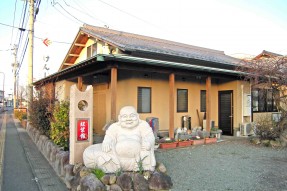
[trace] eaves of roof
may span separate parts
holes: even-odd
[[[155,66],[168,68],[173,69],[171,68],[183,69],[193,71],[201,71],[211,73],[222,74],[226,74],[235,76],[246,75],[247,73],[242,72],[234,70],[223,69],[219,68],[194,65],[184,63],[176,62],[165,61],[153,59],[142,58],[125,55],[99,54],[79,63],[75,65],[58,72],[46,77],[35,82],[33,84],[37,86],[45,82],[52,81],[56,79],[57,77],[62,76],[66,74],[74,72],[88,65],[92,64],[96,64],[97,62],[114,61],[138,64],[151,65]]]

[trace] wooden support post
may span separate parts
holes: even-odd
[[[80,77],[78,77],[78,88],[81,92],[83,88],[83,79],[80,75]]]
[[[175,85],[175,77],[174,73],[171,73],[169,76],[169,136],[170,138],[174,138],[174,109],[175,105],[174,103],[175,93],[174,89]]]
[[[206,80],[206,129],[209,133],[210,132],[210,128],[211,116],[211,78],[209,75]]]
[[[117,68],[111,68],[111,120],[115,121],[117,120],[116,111],[116,106],[117,90]]]
[[[53,101],[54,102],[56,98],[56,85],[54,81],[52,84],[52,96],[51,97]]]

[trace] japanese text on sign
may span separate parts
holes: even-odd
[[[77,121],[77,141],[84,141],[88,140],[89,132],[89,121],[86,119],[81,119]]]

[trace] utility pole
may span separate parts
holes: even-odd
[[[16,82],[16,88],[17,86],[16,90],[17,88],[16,97],[18,103],[18,107],[20,107],[21,109],[22,105],[22,100],[19,101],[19,75],[17,75]]]
[[[30,116],[30,112],[29,112],[33,99],[33,85],[32,87],[33,79],[33,58],[34,34],[34,0],[29,0],[30,4],[29,5],[29,32],[28,36],[29,40],[28,49],[29,50],[28,57],[28,79],[27,84],[28,82],[27,88],[28,106],[27,111],[28,117]]]
[[[17,100],[16,102],[17,98],[16,95],[17,89],[16,91],[17,87],[17,74],[16,74],[18,66],[17,59],[17,49],[18,49],[17,45],[14,45],[14,55],[15,61],[14,59],[14,64],[12,64],[13,68],[13,75],[14,79],[13,77],[14,87],[13,100],[13,104],[14,110],[17,106]]]

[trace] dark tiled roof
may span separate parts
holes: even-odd
[[[216,50],[199,47],[171,41],[140,35],[119,31],[109,29],[105,28],[88,25],[85,24],[81,29],[84,32],[96,38],[100,39],[109,43],[115,46],[124,51],[139,52],[151,53],[161,55],[165,55],[186,58],[194,59],[212,62],[225,64],[230,65],[237,65],[241,60],[228,56],[223,53],[225,52]]]

